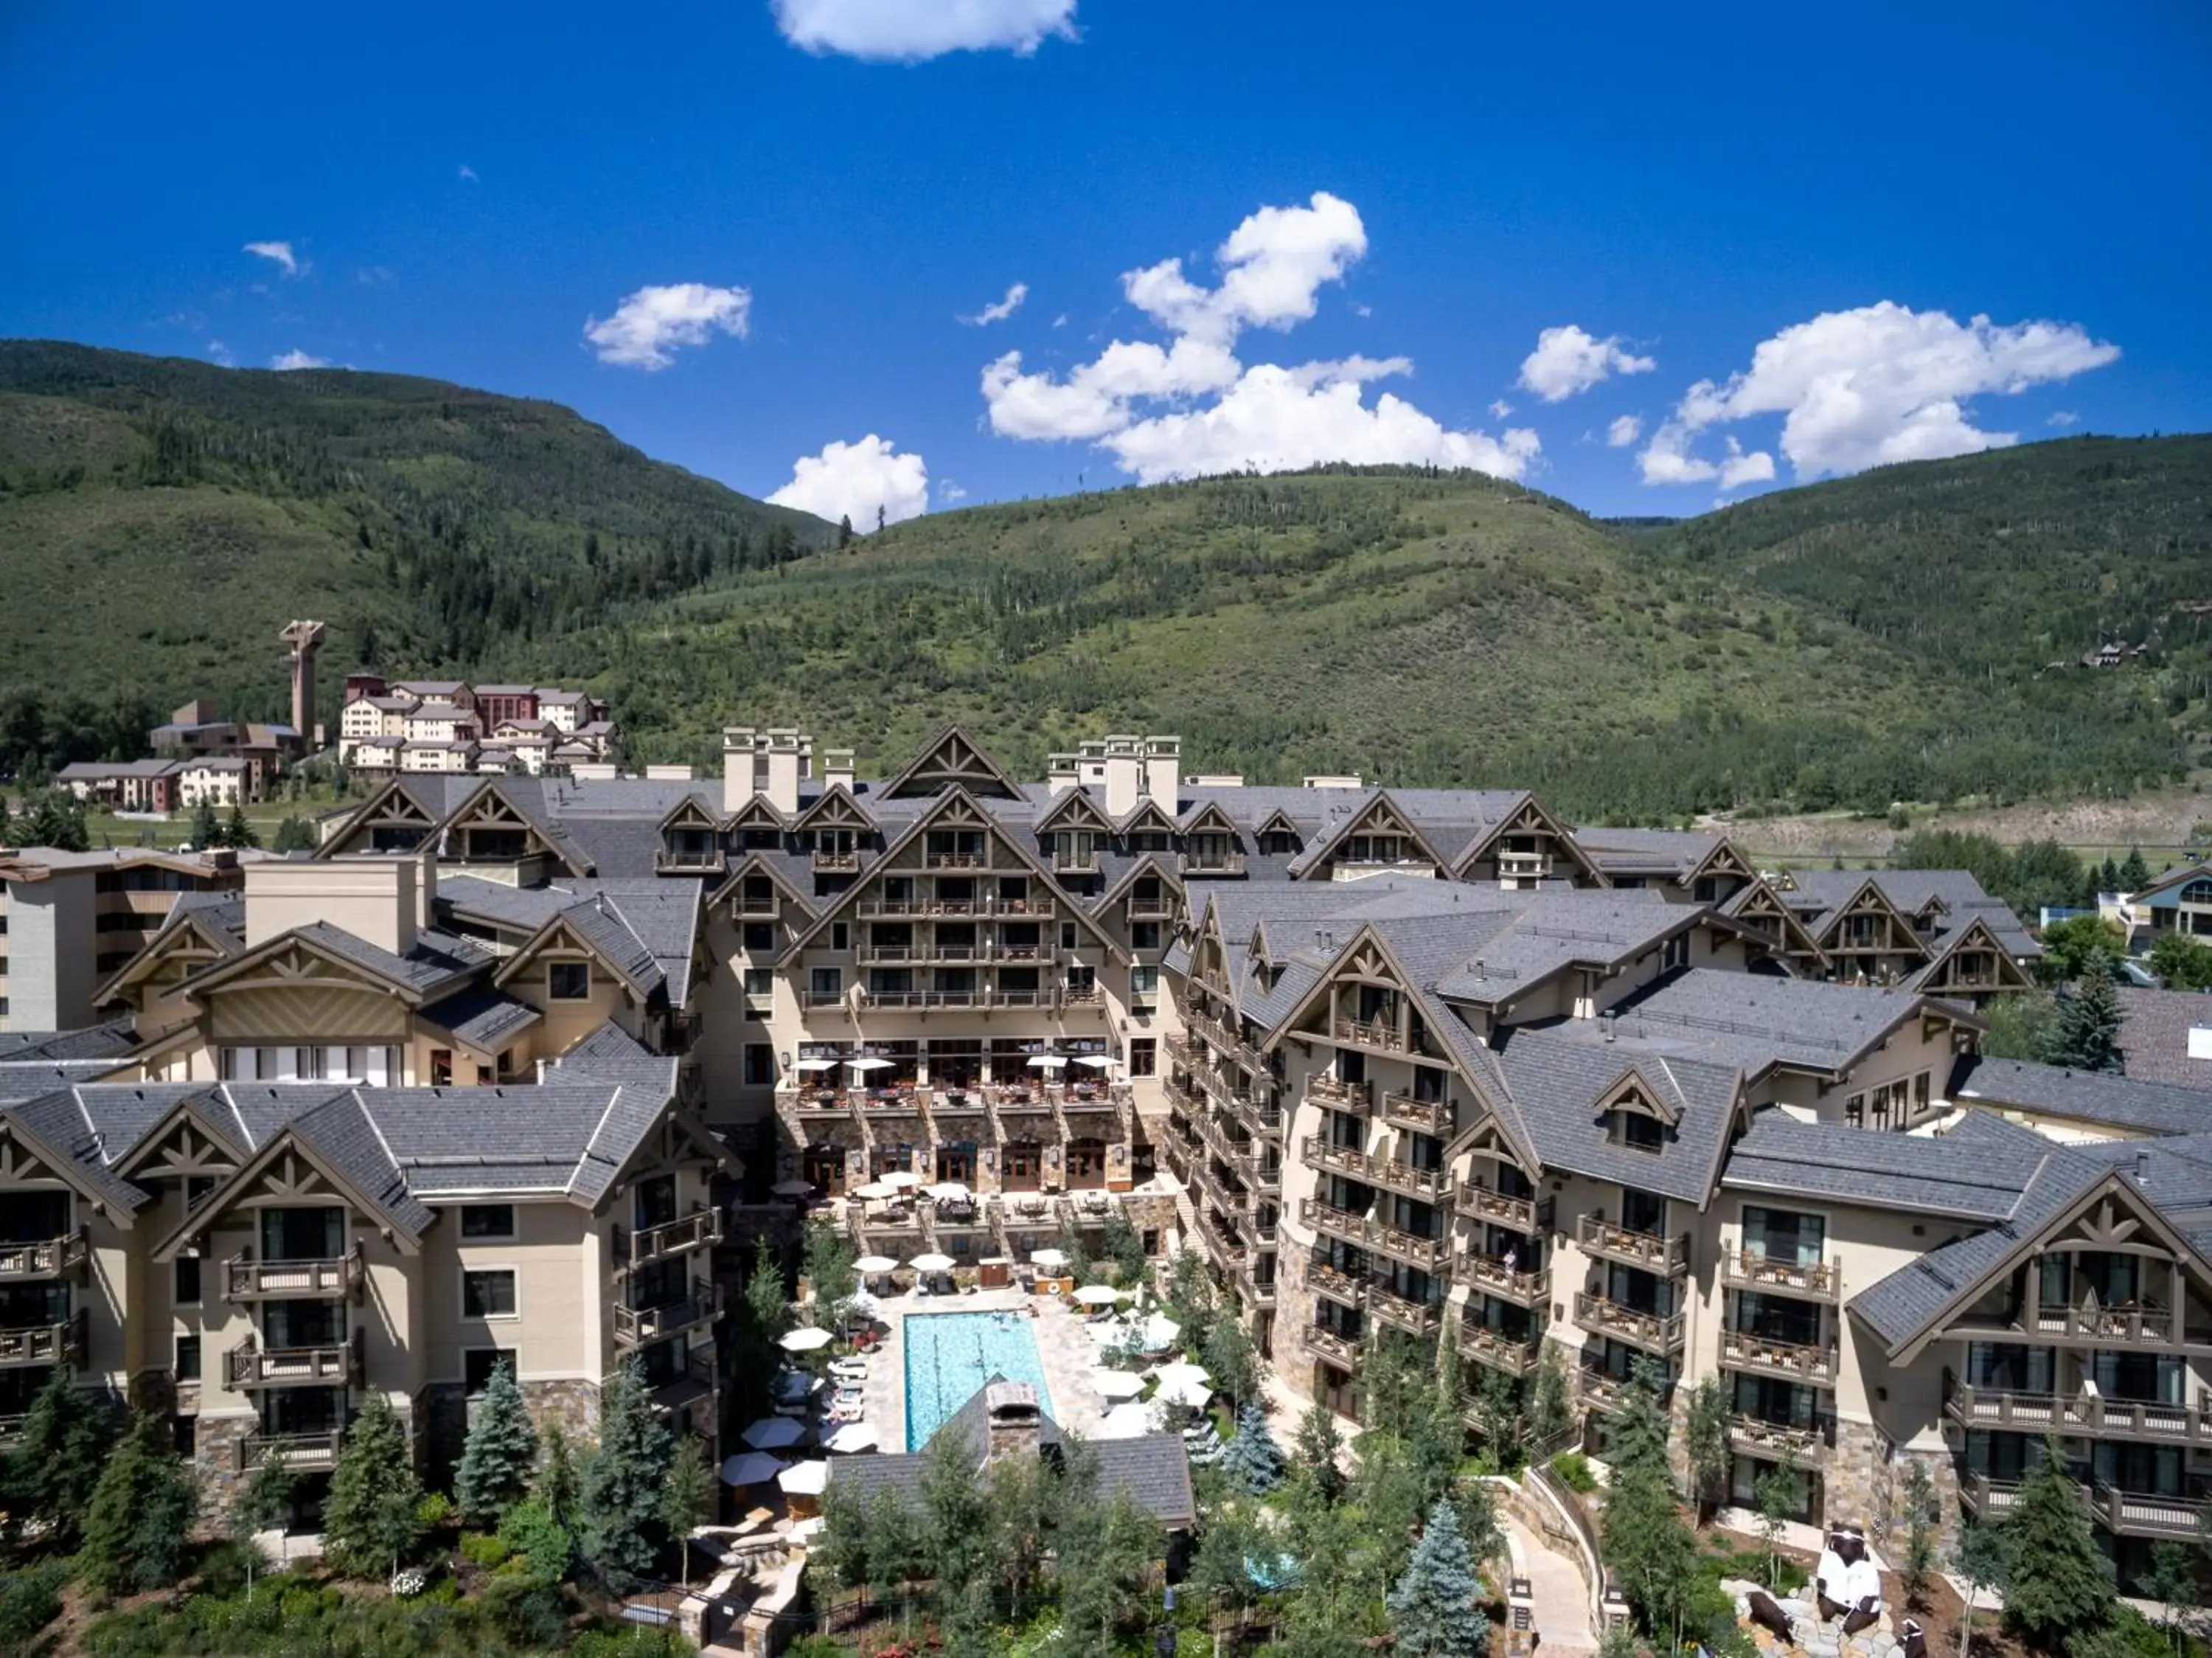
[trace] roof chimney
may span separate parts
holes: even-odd
[[[1180,736],[1170,735],[1153,735],[1146,740],[1146,789],[1152,797],[1170,817],[1178,814],[1180,793]]]
[[[849,793],[854,789],[855,776],[854,751],[849,747],[826,749],[823,754],[823,781],[825,789],[842,786]]]
[[[2135,1179],[2137,1186],[2148,1187],[2150,1162],[2148,1151],[2140,1149],[2136,1153],[2135,1164]]]
[[[724,776],[724,814],[732,814],[749,803],[757,791],[757,740],[754,728],[726,728],[723,734]]]
[[[1133,810],[1145,792],[1145,767],[1142,740],[1135,735],[1109,735],[1105,741],[1105,809],[1109,816],[1118,820]]]
[[[1033,1384],[998,1379],[987,1383],[984,1392],[988,1442],[984,1458],[987,1464],[1008,1457],[1035,1459],[1041,1454],[1042,1411]]]
[[[767,735],[767,783],[765,791],[771,805],[788,818],[800,810],[802,783],[811,777],[812,739],[793,728],[771,728]]]
[[[1047,781],[1050,793],[1055,796],[1079,784],[1080,778],[1076,756],[1063,753],[1050,755],[1048,759]]]

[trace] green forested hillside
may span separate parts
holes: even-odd
[[[586,683],[611,698],[639,759],[714,760],[724,723],[793,723],[894,764],[937,722],[959,717],[1025,768],[1082,738],[1121,730],[1180,732],[1192,766],[1276,780],[1351,769],[1400,783],[1512,783],[1544,789],[1572,813],[1644,821],[1741,805],[1885,808],[1891,801],[2118,794],[2179,774],[2202,703],[2205,658],[2189,599],[2212,596],[2204,500],[2212,439],[2051,443],[1784,492],[1684,524],[1600,524],[1559,502],[1480,476],[1389,468],[1228,479],[929,515],[837,549],[830,528],[646,460],[568,411],[419,381],[335,372],[260,375],[58,346],[0,344],[1,769],[28,691],[80,753],[123,743],[130,720],[55,699],[137,692],[161,705],[203,691],[252,714],[280,705],[276,625],[299,613],[331,620],[330,666]],[[2048,669],[2097,644],[2101,626],[2156,645],[2118,670]]]
[[[559,634],[741,569],[794,556],[831,534],[830,527],[647,458],[566,409],[416,378],[341,371],[252,372],[46,342],[0,342],[0,686],[10,730],[25,724],[24,693],[43,699],[29,716],[59,727],[143,728],[137,701],[163,710],[191,694],[210,694],[242,716],[266,717],[283,706],[276,631],[290,617],[312,614],[333,625],[324,669],[331,680],[361,659],[415,666],[475,661],[494,637],[560,661]]]

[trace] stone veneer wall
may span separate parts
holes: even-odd
[[[416,1417],[426,1424],[422,1442],[417,1448],[428,1480],[434,1485],[447,1486],[464,1451],[472,1414],[460,1384],[444,1383],[426,1388],[416,1402]],[[599,1393],[599,1385],[577,1378],[525,1381],[520,1385],[526,1405],[542,1441],[550,1428],[557,1425],[572,1445],[596,1443]]]
[[[240,1472],[240,1448],[244,1440],[256,1432],[259,1423],[251,1416],[202,1417],[198,1418],[195,1434],[195,1459],[201,1482],[201,1527],[211,1533],[220,1533],[227,1525],[229,1508],[242,1487],[243,1477]]]
[[[1304,1341],[1303,1331],[1313,1325],[1316,1295],[1304,1281],[1310,1248],[1297,1241],[1279,1223],[1274,1314],[1270,1355],[1277,1375],[1299,1399],[1311,1399],[1314,1357]]]

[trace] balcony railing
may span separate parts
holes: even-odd
[[[926,867],[932,869],[955,870],[980,870],[985,867],[985,860],[981,853],[947,851],[933,851],[927,854],[925,860]]]
[[[83,1266],[88,1258],[88,1240],[84,1228],[73,1232],[44,1240],[0,1244],[0,1282],[58,1277]]]
[[[1243,852],[1192,851],[1182,854],[1180,861],[1182,874],[1187,877],[1242,876],[1247,873],[1247,857]]]
[[[2035,1393],[1981,1387],[1958,1382],[1949,1371],[1945,1373],[1947,1416],[1962,1426],[2040,1434],[2054,1429],[2065,1436],[2130,1438],[2212,1446],[2212,1390],[2199,1390],[2196,1405],[2106,1399],[2100,1395]]]
[[[1442,1309],[1437,1302],[1418,1301],[1403,1295],[1382,1279],[1370,1283],[1367,1307],[1370,1316],[1413,1335],[1425,1336],[1432,1333],[1439,1327]]]
[[[1334,1021],[1332,1034],[1334,1041],[1392,1052],[1404,1052],[1407,1047],[1406,1037],[1391,1024],[1340,1018]]]
[[[663,847],[656,851],[653,861],[656,875],[705,875],[723,873],[726,867],[726,852],[718,846],[706,849],[679,849]]]
[[[1833,1387],[1837,1376],[1838,1352],[1833,1345],[1805,1344],[1775,1339],[1741,1331],[1723,1331],[1720,1362],[1724,1367],[1825,1387]]]
[[[776,920],[781,913],[780,895],[772,888],[768,893],[756,895],[739,893],[732,900],[735,917],[739,920]]]
[[[1052,867],[1055,874],[1096,874],[1101,866],[1101,854],[1095,846],[1083,850],[1063,850],[1055,848],[1052,855]]]
[[[1383,1093],[1381,1103],[1382,1115],[1394,1125],[1439,1137],[1449,1137],[1452,1132],[1454,1119],[1452,1104],[1447,1100],[1421,1100],[1403,1090],[1393,1090]]]
[[[1335,1145],[1317,1136],[1307,1136],[1301,1146],[1307,1162],[1343,1173],[1366,1183],[1413,1196],[1431,1204],[1448,1202],[1454,1186],[1448,1169],[1419,1169],[1400,1159],[1374,1155],[1351,1148]]]
[[[1575,1300],[1575,1318],[1577,1326],[1589,1332],[1614,1338],[1666,1356],[1680,1350],[1684,1343],[1685,1319],[1681,1314],[1667,1316],[1640,1311],[1597,1295],[1577,1291]]]
[[[1458,1188],[1457,1209],[1462,1214],[1475,1220],[1493,1223],[1528,1236],[1550,1232],[1554,1206],[1550,1198],[1510,1197],[1480,1185],[1463,1185]]]
[[[1577,1397],[1583,1407],[1603,1413],[1618,1413],[1626,1403],[1631,1388],[1640,1385],[1631,1379],[1613,1376],[1595,1364],[1585,1362],[1578,1368]],[[1666,1381],[1660,1388],[1656,1396],[1663,1405],[1672,1392],[1672,1381]]]
[[[1364,1111],[1370,1106],[1373,1097],[1372,1082],[1365,1080],[1349,1081],[1325,1073],[1309,1076],[1305,1082],[1305,1092],[1310,1100],[1333,1108]]]
[[[1318,1257],[1309,1257],[1304,1279],[1307,1287],[1336,1301],[1356,1307],[1364,1304],[1369,1281],[1364,1277],[1350,1273]]]
[[[806,1090],[796,1095],[793,1108],[800,1119],[815,1119],[842,1118],[849,1119],[854,1115],[855,1103],[840,1090]]]
[[[718,1209],[702,1206],[676,1219],[625,1234],[618,1226],[615,1232],[615,1256],[617,1262],[633,1268],[720,1241],[723,1235],[722,1215]]]
[[[258,1469],[280,1453],[288,1471],[296,1473],[328,1472],[334,1469],[343,1444],[344,1434],[341,1429],[321,1433],[252,1436],[238,1442],[238,1464],[240,1473],[250,1473]]]
[[[1755,1458],[1810,1467],[1826,1461],[1832,1448],[1832,1426],[1818,1421],[1808,1423],[1778,1423],[1739,1412],[1730,1419],[1727,1437],[1732,1448]]]
[[[1273,1308],[1276,1304],[1277,1299],[1275,1280],[1272,1277],[1262,1280],[1257,1276],[1253,1261],[1249,1257],[1237,1266],[1237,1277],[1245,1297],[1256,1308]]]
[[[1640,1268],[1662,1277],[1671,1277],[1686,1274],[1689,1269],[1690,1243],[1686,1233],[1670,1238],[1635,1231],[1607,1220],[1601,1213],[1581,1216],[1577,1225],[1577,1240],[1586,1253]]]
[[[810,868],[814,874],[855,873],[860,867],[860,855],[857,850],[825,850],[817,848],[810,852]]]
[[[2082,1496],[2096,1521],[2117,1535],[2190,1539],[2199,1537],[2205,1525],[2207,1503],[2198,1498],[2122,1491],[2099,1482],[2081,1486]],[[1960,1481],[1961,1503],[1984,1522],[2008,1517],[2017,1506],[2020,1487],[2014,1484],[1993,1481],[1983,1473],[1966,1475]]]
[[[617,1304],[613,1310],[613,1332],[618,1345],[635,1346],[655,1342],[712,1322],[722,1314],[722,1296],[720,1284],[694,1279],[688,1297],[675,1302],[653,1308],[635,1309]]]
[[[2106,1308],[2083,1304],[2062,1308],[2031,1306],[2012,1320],[1966,1316],[1952,1324],[1951,1334],[1965,1338],[1991,1335],[2088,1345],[2139,1345],[2161,1347],[2175,1345],[2181,1336],[2181,1326],[2172,1308],[2160,1305]],[[2191,1342],[2212,1339],[2191,1332]]]
[[[1841,1284],[1840,1261],[1800,1263],[1747,1247],[1723,1255],[1721,1277],[1726,1287],[1832,1302],[1838,1298]]]
[[[365,1260],[362,1246],[357,1242],[339,1257],[322,1259],[285,1261],[259,1261],[237,1256],[224,1262],[226,1298],[235,1302],[270,1298],[323,1299],[359,1295],[365,1278]]]
[[[252,1337],[224,1354],[224,1385],[233,1391],[270,1387],[311,1386],[331,1387],[358,1385],[363,1376],[364,1354],[362,1332],[357,1328],[345,1342],[333,1345],[264,1350]]]
[[[1516,1376],[1527,1375],[1538,1363],[1540,1354],[1542,1326],[1533,1320],[1528,1335],[1516,1336],[1478,1322],[1462,1320],[1458,1347],[1465,1357]]]
[[[1470,1288],[1521,1306],[1536,1307],[1547,1301],[1552,1277],[1548,1266],[1535,1270],[1506,1265],[1504,1260],[1477,1253],[1466,1253],[1456,1258],[1455,1265],[1459,1280]]]
[[[82,1362],[87,1342],[88,1320],[86,1310],[80,1308],[71,1318],[58,1323],[0,1330],[0,1368],[59,1364],[76,1365]]]
[[[1317,1326],[1305,1327],[1304,1333],[1307,1347],[1316,1357],[1322,1358],[1346,1369],[1356,1368],[1360,1360],[1360,1341]]]
[[[1170,897],[1163,893],[1151,898],[1133,895],[1128,901],[1128,917],[1133,920],[1171,920],[1176,913],[1175,901]]]

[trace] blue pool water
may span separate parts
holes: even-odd
[[[1001,1324],[997,1315],[987,1312],[908,1315],[903,1320],[907,1449],[919,1452],[942,1423],[956,1412],[993,1376],[1032,1384],[1048,1412],[1052,1405],[1039,1352],[1027,1318],[1014,1317]]]

